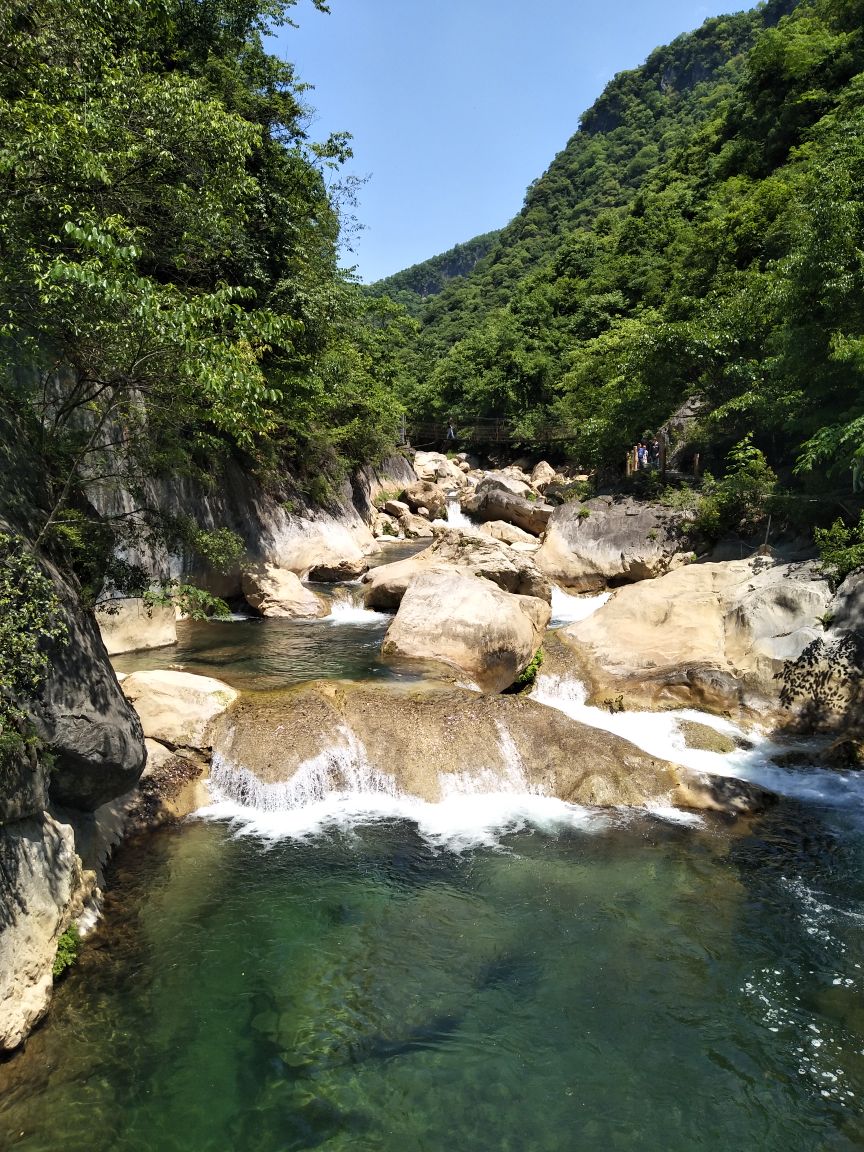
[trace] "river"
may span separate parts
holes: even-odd
[[[330,1152],[552,1152],[593,1150],[812,1152],[864,1148],[864,791],[855,776],[775,768],[758,739],[754,746],[694,764],[773,784],[782,797],[757,823],[737,825],[669,810],[589,810],[514,793],[439,806],[369,800],[332,806],[324,813],[267,813],[219,803],[198,818],[123,847],[112,865],[104,918],[84,945],[80,962],[59,985],[50,1019],[0,1071],[0,1147],[39,1152],[278,1152],[315,1148]],[[302,624],[260,620],[184,626],[171,663],[218,675],[242,688],[274,688],[314,676],[405,676],[376,656],[385,622],[356,608],[348,587],[330,619]],[[576,685],[540,678],[534,699],[678,758],[688,755],[676,735],[676,717],[612,716],[587,709]],[[165,651],[117,659],[120,667],[165,666]],[[556,598],[558,624],[597,605]]]

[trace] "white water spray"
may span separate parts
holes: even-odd
[[[550,627],[559,627],[587,619],[610,599],[612,593],[606,592],[596,595],[576,595],[565,591],[558,586],[553,586],[551,604],[552,612]]]
[[[671,761],[693,771],[732,777],[753,783],[779,794],[835,807],[860,809],[864,819],[864,773],[843,772],[811,766],[787,768],[773,762],[772,757],[789,749],[771,741],[760,730],[745,732],[725,718],[691,709],[681,709],[655,713],[645,711],[615,712],[587,705],[585,686],[577,680],[542,674],[537,679],[532,696],[537,702],[557,709],[577,721],[622,737],[651,755]],[[698,723],[739,740],[742,746],[727,754],[688,747],[681,724],[688,721]],[[795,750],[806,752],[808,746],[798,743]]]

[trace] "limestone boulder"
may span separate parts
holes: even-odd
[[[366,572],[370,567],[368,559],[364,557],[355,557],[335,562],[318,564],[310,569],[307,579],[314,582],[331,583],[356,580]]]
[[[540,644],[551,613],[549,605],[544,600],[505,593],[487,580],[456,571],[429,571],[413,579],[403,596],[395,618],[385,637],[382,648],[383,655],[440,662],[457,668],[466,674],[485,692],[498,692],[509,686],[530,661]]]
[[[849,575],[838,588],[829,605],[827,615],[832,631],[856,631],[864,633],[864,570]]]
[[[176,614],[173,605],[148,606],[142,598],[127,598],[107,602],[96,610],[96,619],[107,653],[112,655],[173,645],[177,643]]]
[[[538,500],[532,501],[508,489],[501,481],[487,477],[481,481],[473,492],[463,497],[461,504],[464,511],[479,521],[504,521],[517,526],[533,536],[539,536],[545,531],[553,509]]]
[[[328,609],[323,599],[301,583],[299,577],[293,572],[270,565],[259,565],[244,572],[242,576],[242,586],[244,597],[249,605],[264,617],[297,618],[320,618],[328,614]]]
[[[480,534],[440,529],[432,546],[412,557],[373,569],[364,578],[365,586],[364,599],[366,607],[384,611],[397,609],[406,590],[415,578],[427,571],[458,571],[484,578],[508,593],[537,597],[551,603],[551,585],[530,558],[513,552],[506,544],[486,538]]]
[[[140,722],[124,697],[109,661],[93,615],[82,608],[78,596],[56,569],[46,563],[59,599],[67,633],[67,641],[50,645],[48,676],[37,702],[32,706],[31,716],[36,732],[50,750],[53,758],[49,787],[51,800],[67,807],[91,811],[113,797],[124,794],[135,785],[144,767],[146,756]]]
[[[278,555],[274,554],[264,561],[241,572],[241,587],[249,571],[289,571],[302,580],[312,579],[325,580],[329,578],[323,573],[352,571],[359,576],[368,566],[367,557],[378,550],[366,526],[352,528],[337,521],[322,518],[320,522],[305,523],[303,529],[280,544]]]
[[[444,453],[417,451],[414,456],[413,467],[418,480],[431,482],[439,484],[446,489],[463,487],[466,483],[465,475],[459,466],[459,462],[449,459]]]
[[[261,806],[289,806],[321,799],[329,792],[361,788],[417,797],[432,804],[455,792],[533,792],[584,805],[640,805],[653,802],[737,813],[746,808],[739,793],[714,779],[695,775],[648,755],[620,737],[586,726],[523,695],[485,695],[427,681],[419,685],[318,681],[275,694],[245,694],[219,722],[212,773],[220,791],[243,803]],[[749,804],[757,808],[762,800],[753,792]],[[285,725],[290,725],[292,741],[284,740]]]
[[[32,745],[25,745],[18,756],[0,755],[0,825],[42,813],[49,803],[48,794],[49,773],[47,767]]]
[[[419,480],[401,491],[400,496],[400,501],[408,505],[409,511],[419,514],[420,508],[426,508],[426,514],[434,518],[442,518],[446,516],[446,507],[447,499],[445,490],[436,483]]]
[[[206,751],[210,748],[209,729],[213,722],[236,700],[238,693],[228,685],[214,678],[171,670],[153,670],[133,673],[123,681],[123,690],[140,718],[145,736],[172,749],[185,748]]]
[[[487,472],[484,477],[484,483],[494,484],[515,495],[528,499],[536,499],[538,494],[531,484],[528,476],[518,468],[509,467],[505,469]]]
[[[399,528],[407,539],[431,539],[434,535],[434,531],[429,521],[425,517],[407,511],[399,519]]]
[[[636,501],[632,499],[604,496],[591,499],[583,504],[572,501],[558,506],[550,517],[543,545],[537,557],[538,566],[554,581],[578,592],[597,592],[609,586],[654,578],[669,571],[676,556],[689,555],[690,547],[685,534],[687,522],[685,514],[660,505]]]
[[[690,565],[653,580],[622,587],[596,613],[558,633],[581,673],[590,683],[595,701],[623,694],[627,708],[688,704],[717,712],[744,707],[758,710],[768,703],[777,703],[780,685],[775,677],[822,634],[820,620],[830,599],[830,588],[811,563],[788,564],[757,559]]]
[[[540,461],[533,469],[530,476],[530,482],[533,488],[541,492],[550,484],[559,479],[557,472],[547,461]]]
[[[51,999],[53,983],[52,968],[60,936],[82,910],[84,902],[92,890],[93,878],[84,873],[76,851],[73,828],[45,813],[35,817],[0,826],[0,1050],[7,1051],[17,1047],[46,1012]]]
[[[384,502],[383,508],[384,513],[396,518],[398,520],[401,516],[411,512],[409,505],[405,501],[389,499]]]
[[[492,521],[483,523],[479,527],[479,532],[492,538],[510,545],[517,543],[528,543],[532,545],[537,544],[537,538],[518,527],[505,521]]]

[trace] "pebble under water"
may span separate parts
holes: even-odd
[[[82,960],[58,988],[50,1023],[30,1037],[25,1052],[0,1068],[0,1147],[35,1152],[287,1152],[291,1150],[531,1152],[606,1149],[812,1152],[864,1147],[864,840],[859,829],[786,800],[750,833],[716,824],[681,828],[643,814],[614,814],[582,829],[518,832],[497,845],[456,853],[424,841],[409,821],[383,822],[274,841],[236,835],[226,824],[197,822],[161,831],[118,855],[104,920],[85,944]]]

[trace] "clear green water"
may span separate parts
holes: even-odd
[[[649,819],[552,836],[528,832],[506,838],[500,849],[454,854],[428,847],[407,822],[272,844],[232,836],[222,825],[193,823],[121,852],[103,924],[87,944],[81,964],[60,987],[51,1023],[32,1037],[24,1054],[0,1068],[0,1147],[39,1152],[277,1152],[315,1148],[331,1152],[552,1152],[605,1149],[813,1152],[864,1147],[864,998],[864,856],[860,832],[785,805],[754,833],[741,838],[719,827],[683,830]]]

